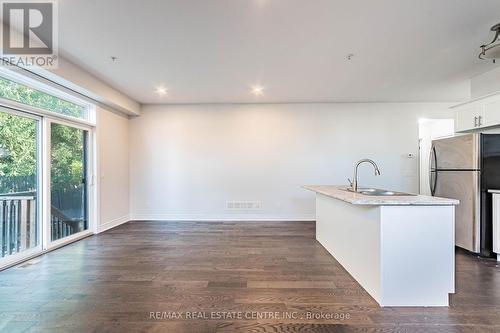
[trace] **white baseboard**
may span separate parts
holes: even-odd
[[[130,221],[130,215],[126,215],[121,217],[104,223],[98,226],[97,234],[98,233],[100,233],[120,225]]]
[[[315,214],[278,215],[250,214],[239,214],[217,215],[218,216],[207,214],[141,214],[134,213],[130,215],[130,221],[189,221],[212,222],[232,221],[261,222],[269,221],[267,222],[289,221],[293,222],[306,221],[315,221],[316,219]]]

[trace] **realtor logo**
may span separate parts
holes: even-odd
[[[57,54],[57,2],[53,0],[40,1],[36,0],[27,1],[1,0],[2,20],[2,56],[3,64],[10,64],[24,67],[29,66],[34,66],[54,68],[56,66]]]

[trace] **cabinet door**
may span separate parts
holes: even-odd
[[[482,122],[484,126],[495,126],[500,125],[500,100],[495,100],[497,101],[493,101],[485,103],[484,110],[484,121]]]
[[[482,123],[485,124],[484,108],[484,104],[474,103],[465,105],[457,107],[456,120],[456,131],[458,132],[470,130],[474,129],[479,127],[478,119],[480,115],[483,119]]]

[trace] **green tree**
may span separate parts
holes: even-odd
[[[84,167],[83,163],[84,145],[83,139],[84,135],[82,130],[58,124],[52,124],[51,133],[51,176],[52,190],[56,190],[68,188],[74,188],[82,183],[82,179],[84,175]]]
[[[36,183],[36,136],[37,126],[34,120],[0,112],[0,193],[7,193],[15,191],[33,191]]]
[[[0,111],[0,193],[7,193],[15,191],[33,191],[36,186],[37,125],[35,120]],[[73,188],[81,184],[84,167],[83,162],[83,131],[81,130],[58,124],[52,124],[51,134],[51,164],[52,190],[58,190],[64,188]],[[86,109],[82,106],[58,98],[40,91],[34,90],[6,79],[0,78],[0,97],[70,116],[82,118]],[[16,179],[22,182],[22,186],[16,183]]]
[[[83,118],[87,109],[83,106],[72,103],[46,93],[42,92],[3,78],[0,78],[0,97],[11,100],[57,113],[78,118]]]

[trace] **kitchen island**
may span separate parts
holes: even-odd
[[[454,293],[455,285],[454,205],[458,204],[458,200],[416,195],[392,196],[371,196],[348,191],[345,186],[333,186],[320,185],[303,187],[316,193],[316,238],[323,246],[381,306],[448,306],[449,294]]]

